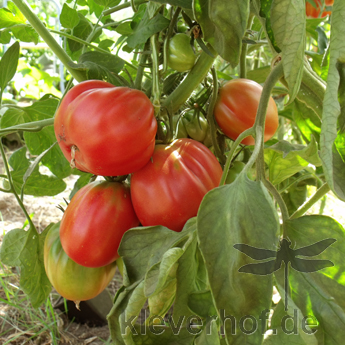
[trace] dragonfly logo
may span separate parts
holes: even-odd
[[[295,249],[291,248],[291,242],[284,237],[280,243],[278,251],[257,248],[244,244],[235,244],[234,248],[245,254],[255,260],[263,260],[272,258],[272,260],[259,263],[248,264],[239,268],[239,272],[255,274],[256,275],[268,275],[280,269],[283,261],[285,265],[285,310],[288,311],[288,303],[289,283],[288,276],[289,262],[293,269],[300,272],[309,273],[318,271],[324,268],[335,266],[330,260],[319,260],[298,258],[298,256],[310,257],[319,255],[337,240],[331,238],[320,241],[308,246]]]

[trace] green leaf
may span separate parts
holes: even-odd
[[[146,11],[143,18],[135,29],[134,28],[133,34],[128,37],[127,41],[128,47],[134,48],[141,44],[145,43],[151,36],[167,28],[169,24],[169,20],[162,15],[158,14],[150,19],[149,16],[148,11]]]
[[[129,20],[128,22],[124,22],[120,24],[116,27],[115,31],[121,35],[126,36],[128,36],[132,34],[133,32],[133,30],[131,26],[131,22]]]
[[[201,317],[206,319],[207,317],[211,317],[217,315],[217,313],[216,309],[214,305],[212,294],[208,289],[207,291],[203,291],[192,293],[194,294],[189,295],[188,300],[188,306],[192,312]]]
[[[247,78],[255,81],[261,84],[265,82],[271,70],[271,67],[269,66],[265,66],[260,68],[248,71],[247,74]]]
[[[73,189],[70,194],[69,197],[70,201],[71,200],[73,196],[74,196],[76,192],[89,183],[92,176],[92,174],[82,172],[81,175],[75,183]]]
[[[93,1],[99,5],[104,6],[105,8],[117,6],[121,1],[122,0],[95,0]]]
[[[53,117],[57,108],[58,102],[56,98],[46,95],[40,100],[27,107],[20,108],[14,107],[8,109],[1,119],[1,128],[5,128],[25,123],[48,119]],[[56,140],[53,126],[48,126],[37,132],[24,132],[24,138],[29,152],[33,155],[39,155],[50,147]],[[43,157],[42,162],[44,165],[48,167],[53,174],[60,178],[64,178],[70,175],[72,171],[68,162],[63,155],[59,147],[56,146]]]
[[[62,10],[60,16],[60,22],[62,26],[66,28],[73,29],[79,22],[80,21],[78,13],[76,10],[71,8],[65,3],[66,4],[63,4]]]
[[[26,22],[26,18],[22,15],[20,11],[15,11],[16,8],[12,2],[9,2],[8,5],[9,8],[12,8],[12,11],[6,8],[1,8],[0,11],[0,29],[2,28],[6,28],[10,27],[14,25],[23,24]]]
[[[24,189],[24,193],[28,195],[41,196],[52,196],[60,193],[66,189],[66,183],[62,180],[52,175],[50,176],[40,174],[39,170],[37,165],[36,167],[32,172],[30,177],[27,181]],[[9,160],[9,163],[13,170],[11,173],[15,189],[16,189],[17,193],[20,193],[24,180],[24,176],[26,172],[30,167],[30,161],[26,157],[26,147],[23,147],[12,154]]]
[[[324,216],[306,216],[286,222],[287,235],[292,242],[294,249],[302,248],[323,240],[332,238],[338,240],[315,257],[308,257],[308,259],[315,260],[330,260],[335,265],[312,273],[302,273],[295,270],[289,270],[289,279],[292,298],[294,302],[304,315],[308,315],[317,319],[320,329],[317,331],[323,330],[324,336],[324,344],[341,344],[343,341],[343,330],[345,326],[345,305],[343,297],[345,292],[345,267],[343,258],[345,251],[345,232],[341,225],[331,218]],[[279,285],[283,286],[283,273],[281,269],[276,275]]]
[[[278,46],[272,29],[271,16],[271,9],[273,0],[261,0],[260,3],[260,15],[264,20],[265,25],[267,34],[269,38],[270,42],[274,48],[276,52],[280,53],[280,50]]]
[[[185,231],[179,232],[175,232],[162,226],[155,226],[151,227],[143,227],[130,229],[124,234],[118,251],[123,260],[127,274],[124,278],[124,284],[129,285],[144,278],[149,269],[161,261],[164,255],[169,249],[177,246],[180,242],[189,238],[188,227],[185,227]]]
[[[11,80],[14,76],[18,65],[19,53],[19,42],[15,42],[4,54],[0,62],[0,85],[1,93],[2,93],[7,85]]]
[[[79,20],[79,24],[74,27],[72,32],[73,36],[75,36],[84,40],[86,40],[92,31],[92,25],[89,20],[84,17],[80,12],[78,12]],[[68,45],[72,53],[77,51],[79,50],[84,46],[81,43],[68,39]]]
[[[10,43],[11,37],[10,30],[6,29],[8,30],[5,29],[5,30],[0,31],[0,43],[5,44],[6,44]]]
[[[340,114],[340,106],[338,98],[338,90],[340,83],[340,76],[336,65],[340,62],[345,63],[345,47],[342,42],[345,34],[345,27],[343,24],[343,19],[345,15],[345,2],[341,1],[335,1],[333,8],[331,21],[332,23],[332,28],[330,42],[330,56],[329,71],[327,81],[327,86],[323,102],[323,108],[321,132],[320,144],[321,148],[321,157],[323,164],[323,168],[327,182],[332,190],[340,199],[345,200],[345,189],[344,185],[345,177],[343,172],[345,171],[345,164],[341,159],[336,151],[334,143],[337,136],[337,121]]]
[[[182,8],[191,10],[192,8],[192,0],[156,0],[155,2],[161,3],[164,4],[169,4],[173,6],[181,7]]]
[[[218,334],[218,330],[216,322],[212,320],[208,323],[207,323],[204,329],[199,337],[197,337],[194,344],[197,345],[221,345],[220,340]]]
[[[318,34],[316,30],[321,22],[325,20],[322,18],[311,18],[313,19],[308,18],[306,24],[306,32],[308,36],[311,36],[316,42],[318,39]]]
[[[30,229],[27,238],[27,240],[23,249],[20,254],[19,259],[21,263],[21,268],[20,285],[23,290],[29,297],[34,308],[39,307],[47,298],[51,290],[51,285],[45,271],[44,265],[43,252],[44,238],[47,232],[45,232],[39,235],[34,231]]]
[[[290,215],[294,213],[306,200],[307,196],[307,186],[306,184],[302,184],[294,183],[286,192],[282,193],[282,197],[287,207],[288,211]]]
[[[304,53],[306,41],[306,25],[305,4],[304,0],[272,0],[271,17],[272,27],[277,44],[281,50],[282,54],[282,61],[284,69],[284,76],[288,84],[290,97],[290,103],[294,100],[299,90],[302,79],[304,62]]]
[[[302,170],[310,164],[317,166],[322,165],[318,153],[318,149],[316,141],[313,138],[308,146],[297,144],[292,144],[286,141],[282,140],[266,149],[265,150],[265,161],[269,167],[269,179],[272,184],[276,185],[298,172]]]
[[[39,41],[39,37],[37,33],[34,29],[34,28],[29,25],[24,25],[26,26],[15,27],[11,28],[11,30],[14,36],[18,39],[23,42],[32,42],[36,45]]]
[[[225,322],[226,316],[230,315],[239,320],[247,315],[251,315],[258,320],[263,310],[270,308],[272,293],[272,275],[256,275],[237,271],[243,266],[254,261],[235,248],[235,244],[246,244],[258,248],[275,250],[278,243],[279,229],[279,223],[277,214],[271,198],[261,182],[250,181],[246,176],[247,172],[243,171],[232,184],[219,187],[208,192],[201,203],[197,217],[197,228],[200,248],[206,264],[211,292],[220,320],[221,326],[224,326],[226,339],[230,343],[242,344],[246,343],[255,344],[260,344],[264,338],[260,331],[250,335],[237,329],[235,336],[230,322]],[[247,321],[247,326],[249,330],[252,323]]]
[[[22,229],[15,229],[10,231],[4,236],[0,250],[0,260],[3,264],[14,267],[15,266],[20,266],[20,262],[19,257],[22,250],[27,240],[28,232]]]
[[[235,0],[228,2],[221,0],[194,0],[194,15],[202,30],[204,40],[211,44],[220,56],[227,61],[234,67],[238,64],[242,45],[242,39],[246,30],[249,13],[249,0]]]

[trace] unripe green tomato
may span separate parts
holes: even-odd
[[[212,139],[210,127],[208,127],[205,138],[204,138],[203,143],[207,148],[208,146],[208,148],[212,146]]]
[[[94,298],[105,289],[115,274],[116,266],[116,262],[107,265],[102,267],[93,268],[81,266],[68,257],[61,245],[59,233],[61,223],[57,223],[49,230],[46,236],[44,246],[44,262],[45,270],[50,282],[59,294],[67,299],[74,301],[77,304],[82,301]]]
[[[199,113],[198,115],[194,115],[189,113],[187,113],[183,118],[184,125],[186,129],[189,136],[193,139],[200,142],[203,142],[206,136],[207,131],[208,127],[208,123],[203,114]]]
[[[191,69],[194,65],[196,57],[192,48],[190,45],[190,39],[187,35],[182,33],[178,33],[172,37],[169,41],[168,50],[168,66],[173,69],[179,72],[184,72]]]
[[[187,138],[188,136],[188,134],[185,127],[181,117],[180,115],[174,115],[173,118],[173,122],[175,137],[177,139],[183,138]]]

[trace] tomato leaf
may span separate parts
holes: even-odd
[[[242,39],[245,33],[249,12],[249,0],[234,0],[230,2],[225,2],[222,0],[194,0],[194,14],[196,19],[201,27],[204,40],[211,44],[220,56],[227,61],[228,60],[234,68],[238,63],[242,44]]]
[[[169,5],[180,7],[186,9],[192,9],[192,0],[156,0],[155,2],[166,4],[171,4]]]
[[[15,229],[10,231],[4,236],[0,250],[0,259],[3,264],[14,267],[16,266],[20,266],[20,262],[19,257],[27,239],[28,231],[21,229]]]
[[[75,36],[84,40],[86,40],[89,35],[92,31],[92,25],[89,20],[84,17],[79,11],[78,13],[79,18],[79,22],[73,29],[73,36]],[[74,41],[70,39],[67,39],[69,48],[70,49],[72,53],[76,52],[82,48],[83,46],[81,43]]]
[[[265,161],[269,167],[269,178],[272,184],[276,185],[308,166],[309,163],[319,167],[321,164],[318,154],[318,148],[315,139],[312,137],[311,143],[307,146],[296,144],[290,144],[289,142],[282,140],[266,149],[265,150]]]
[[[10,43],[11,39],[10,29],[9,31],[9,29],[5,29],[5,30],[0,31],[0,43],[5,44],[6,44]]]
[[[342,43],[343,38],[345,34],[345,28],[341,20],[345,15],[345,3],[341,1],[335,1],[332,14],[332,25],[330,51],[330,58],[329,71],[327,81],[327,86],[323,102],[324,106],[323,108],[320,145],[321,147],[321,157],[323,164],[323,168],[327,182],[332,190],[340,199],[345,200],[345,170],[345,164],[338,152],[335,143],[337,135],[337,121],[341,111],[340,104],[338,98],[338,91],[340,83],[340,76],[337,67],[338,62],[345,62],[345,48]]]
[[[19,42],[15,42],[4,54],[0,62],[0,86],[1,92],[2,94],[9,81],[11,81],[14,76],[17,69],[19,56]]]
[[[105,8],[117,6],[121,1],[119,0],[94,0],[94,2],[101,6],[104,6]]]
[[[73,29],[79,23],[80,19],[76,10],[71,8],[65,3],[66,4],[63,4],[62,10],[60,16],[60,22],[62,26],[66,28]]]
[[[158,14],[152,18],[149,18],[149,13],[146,11],[141,21],[135,28],[132,34],[127,38],[127,43],[130,48],[134,48],[141,44],[144,44],[147,40],[149,38],[156,33],[161,31],[167,28],[169,24],[169,20],[162,15]]]
[[[26,21],[26,19],[21,13],[15,6],[12,2],[8,2],[8,8],[1,8],[0,11],[0,28],[6,28],[19,24],[24,24]]]
[[[235,334],[230,323],[224,322],[227,315],[232,315],[237,321],[247,315],[251,315],[258,319],[262,311],[270,308],[272,292],[272,275],[257,275],[246,273],[242,273],[238,271],[242,266],[254,261],[233,246],[237,244],[246,244],[254,247],[275,250],[278,243],[279,227],[278,218],[271,198],[261,182],[251,182],[243,171],[232,184],[219,187],[208,192],[201,203],[197,217],[197,228],[201,251],[205,261],[212,295],[218,314],[220,323],[224,326],[226,339],[230,343],[262,343],[263,335],[259,332],[249,335],[239,331]]]
[[[36,166],[31,173],[30,177],[27,181],[24,189],[24,193],[28,195],[41,196],[52,196],[60,193],[65,190],[66,184],[63,180],[56,177],[52,175],[51,176],[45,175],[40,174],[38,166]],[[14,185],[17,193],[20,193],[22,186],[24,182],[24,177],[27,171],[30,167],[30,161],[26,157],[26,147],[23,147],[12,154],[9,160],[9,163],[13,170],[11,173]]]
[[[211,291],[208,290],[206,291],[195,292],[195,293],[189,295],[188,300],[188,306],[192,312],[201,317],[204,318],[217,315],[217,313],[213,300]]]
[[[221,343],[218,334],[218,329],[217,325],[215,321],[211,319],[206,325],[199,337],[197,337],[194,344],[197,345],[220,345]]]
[[[34,231],[30,229],[28,232],[27,240],[25,246],[21,252],[19,257],[21,264],[21,270],[20,285],[24,292],[29,296],[34,308],[39,307],[47,298],[51,290],[51,285],[45,271],[43,260],[43,248],[45,236],[47,231],[39,235]]]
[[[1,127],[5,128],[16,125],[35,121],[48,119],[53,117],[57,107],[58,103],[57,99],[48,95],[44,97],[30,106],[21,108],[10,108],[6,111],[1,120]],[[56,140],[53,126],[48,126],[37,132],[24,132],[24,138],[29,152],[33,155],[39,155],[50,147]],[[48,167],[53,174],[60,178],[64,178],[70,175],[72,171],[67,160],[64,157],[59,147],[55,146],[42,158],[42,163]]]
[[[274,0],[261,0],[260,5],[260,14],[264,19],[267,34],[272,45],[277,52],[280,53],[280,49],[277,45],[277,44],[272,28],[271,17],[271,13],[272,1]]]
[[[282,61],[284,69],[284,76],[288,84],[290,96],[290,103],[294,100],[299,90],[302,78],[304,62],[304,54],[306,38],[306,27],[305,4],[304,0],[273,0],[271,11],[271,15],[272,27],[276,41],[282,52]]]
[[[337,344],[342,342],[343,332],[339,331],[345,327],[345,303],[343,297],[345,290],[345,285],[344,281],[345,273],[345,267],[343,258],[345,251],[345,233],[343,227],[333,219],[329,217],[316,215],[312,215],[290,220],[286,223],[287,227],[287,235],[292,243],[292,247],[298,249],[326,239],[334,238],[337,241],[315,257],[310,257],[310,259],[331,261],[334,265],[333,267],[327,267],[312,273],[302,273],[292,269],[289,270],[289,280],[292,298],[294,302],[304,315],[312,316],[316,318],[320,325],[319,331],[324,330],[324,342]],[[280,285],[283,286],[283,270],[280,270],[275,274]]]
[[[248,71],[247,74],[247,78],[255,81],[260,84],[265,82],[271,70],[271,68],[270,66],[266,66],[264,67],[263,67]]]

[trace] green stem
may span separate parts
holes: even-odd
[[[176,112],[187,100],[193,92],[206,76],[213,63],[215,58],[213,58],[203,51],[194,66],[180,85],[162,102],[162,106],[167,108],[169,113],[172,114]],[[216,58],[217,54],[209,44],[208,48]]]
[[[4,135],[8,135],[8,134],[16,132],[20,130],[20,131],[37,132],[43,129],[43,128],[54,124],[54,117],[49,119],[21,124],[3,129],[0,129],[0,137]]]
[[[148,55],[144,53],[149,49],[150,42],[149,40],[146,42],[139,60],[138,68],[134,84],[134,87],[139,90],[141,90],[142,86],[142,80],[144,73],[145,66],[144,68]]]
[[[328,183],[325,183],[320,187],[310,199],[297,210],[290,216],[290,219],[295,219],[300,217],[304,215],[313,205],[327,194],[330,190]]]
[[[36,31],[46,43],[53,52],[59,59],[75,79],[79,82],[86,80],[86,77],[83,72],[74,69],[69,65],[73,62],[67,54],[53,37],[48,30],[40,20],[32,11],[28,4],[23,0],[13,0],[14,3]]]
[[[314,178],[319,181],[321,180],[316,176],[313,174],[306,174],[301,176],[289,184],[285,187],[281,189],[278,191],[280,194],[287,190],[291,187],[296,184],[296,185],[300,182],[307,179],[312,178]]]
[[[152,58],[152,83],[153,105],[155,108],[155,114],[158,114],[160,109],[160,95],[159,74],[159,69],[158,48],[158,38],[156,34],[152,36],[151,35],[150,42],[151,40]]]
[[[116,12],[125,8],[131,7],[132,5],[132,3],[128,1],[120,5],[116,6],[104,11],[103,14],[103,16],[106,16]],[[134,3],[136,7],[146,2],[148,2],[148,0],[134,0]]]
[[[227,177],[228,173],[232,160],[232,158],[237,148],[243,139],[245,139],[247,136],[254,135],[254,128],[252,127],[248,129],[241,133],[232,145],[227,157],[227,159],[224,168],[223,174],[220,182],[220,186],[224,184]]]
[[[240,60],[240,78],[246,78],[246,61],[248,44],[246,43],[242,43],[241,55]],[[253,22],[254,16],[255,15],[251,14],[248,20],[247,30],[251,28]]]
[[[103,16],[102,14],[101,14],[96,23],[93,27],[91,32],[87,38],[86,41],[87,43],[91,43],[95,35],[98,28],[98,25]],[[85,44],[82,49],[82,54],[85,53],[87,47]]]
[[[218,144],[217,139],[217,130],[214,117],[214,109],[218,96],[218,80],[216,71],[214,67],[212,67],[211,70],[213,82],[213,88],[211,100],[208,107],[207,114],[207,118],[210,129],[212,144],[214,148],[216,156],[217,156],[220,161],[223,166],[225,162],[224,154],[221,151]]]
[[[0,149],[5,169],[7,176],[8,181],[10,185],[10,190],[14,195],[27,220],[29,224],[31,229],[32,229],[38,234],[37,230],[32,221],[29,215],[26,210],[24,205],[22,201],[19,197],[15,189],[11,174],[9,168],[6,156],[1,140],[0,141]]]

